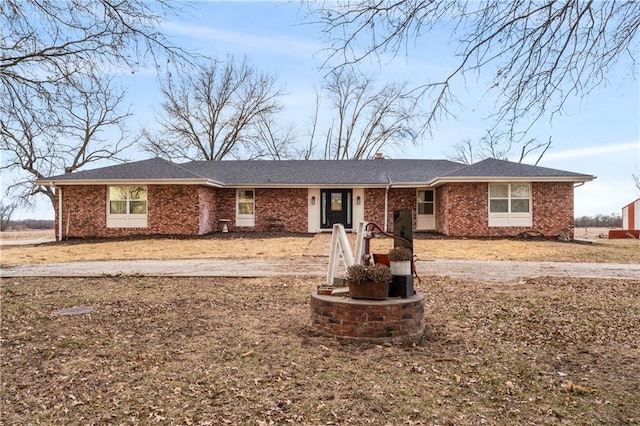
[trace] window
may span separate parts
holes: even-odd
[[[435,202],[435,189],[418,189],[417,191],[416,230],[436,230]]]
[[[108,189],[108,204],[107,227],[147,227],[147,186],[110,186]]]
[[[417,215],[434,215],[434,190],[418,190],[417,197]]]
[[[253,189],[237,189],[237,209],[236,226],[241,227],[255,227],[255,194]]]
[[[532,226],[531,201],[531,184],[527,183],[521,183],[517,184],[489,184],[489,226]]]

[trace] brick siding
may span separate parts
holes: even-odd
[[[305,188],[261,188],[256,190],[256,230],[263,231],[278,231],[297,232],[306,233],[308,224],[307,197],[308,190]]]
[[[63,186],[62,191],[63,206],[62,219],[62,229],[63,239],[70,238],[89,238],[140,235],[169,234],[198,234],[200,229],[199,221],[200,215],[198,208],[199,204],[198,187],[183,185],[151,185],[147,186],[148,194],[148,219],[146,228],[107,228],[107,186],[90,185],[92,186]],[[56,237],[59,230],[58,224],[59,216],[57,199],[55,206],[56,214]]]
[[[393,232],[393,214],[394,210],[411,209],[415,211],[417,203],[417,192],[416,188],[389,188],[389,194],[387,217],[387,228],[388,232]],[[365,221],[375,223],[384,229],[385,219],[384,211],[385,203],[385,189],[381,188],[376,188],[372,189],[365,189],[365,208],[364,217]],[[414,228],[415,226],[415,213],[414,215]]]
[[[539,232],[548,237],[557,237],[563,234],[573,235],[573,183],[547,183],[533,182],[532,187],[532,207],[533,221],[531,227],[488,227],[488,183],[457,183],[447,184],[436,189],[436,203],[437,219],[436,230],[443,234],[453,236],[486,237],[501,237],[516,236],[523,232],[532,231]]]
[[[425,327],[424,312],[424,297],[420,294],[416,295],[409,299],[391,299],[383,301],[366,301],[340,297],[319,295],[313,292],[310,299],[311,311],[311,323],[314,328],[322,333],[343,338],[371,341],[398,340],[420,337]]]
[[[233,231],[259,232],[270,231],[307,232],[308,217],[307,188],[255,188],[255,227],[236,227],[236,190],[180,185],[148,185],[148,219],[146,228],[106,228],[107,186],[62,186],[63,207],[62,217],[57,213],[58,203],[56,199],[56,235],[59,230],[58,222],[61,218],[63,238],[84,238],[137,235],[171,235],[175,234],[194,235],[220,231],[219,219],[230,219],[229,229]],[[537,231],[549,237],[553,237],[572,232],[573,218],[573,183],[532,183],[533,227],[488,227],[488,183],[452,183],[436,188],[436,231],[449,236],[490,237],[514,236],[526,231]],[[364,189],[364,216],[366,221],[373,222],[384,228],[385,188]],[[390,188],[387,217],[387,230],[393,232],[393,211],[400,209],[416,209],[416,188]]]
[[[256,215],[256,227],[236,228],[235,224],[236,212],[236,189],[218,189],[185,185],[148,185],[148,208],[146,228],[107,228],[107,186],[91,186],[66,186],[62,187],[63,201],[63,238],[89,238],[143,235],[198,235],[221,230],[219,219],[230,219],[229,229],[237,231],[274,231],[307,232],[307,189],[255,189]],[[58,204],[56,200],[56,237],[59,231],[58,222]]]

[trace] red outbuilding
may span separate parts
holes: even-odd
[[[639,198],[622,208],[622,229],[610,230],[609,235],[609,239],[618,238],[628,238],[632,236],[636,238],[640,238],[640,198]]]

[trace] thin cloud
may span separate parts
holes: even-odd
[[[177,35],[199,39],[214,42],[223,42],[227,45],[231,44],[242,47],[247,50],[264,52],[268,52],[284,56],[309,58],[323,48],[322,45],[300,41],[301,40],[293,37],[279,37],[259,35],[254,35],[242,32],[231,31],[210,27],[187,25],[174,22],[170,22],[163,25],[163,27],[166,31]]]
[[[544,159],[546,161],[563,160],[573,158],[588,157],[628,151],[636,151],[637,155],[640,156],[640,141],[635,142],[619,143],[587,147],[561,151],[555,152],[549,152],[545,154]]]

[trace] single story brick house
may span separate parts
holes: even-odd
[[[56,213],[56,234],[58,239],[140,235],[197,235],[220,231],[225,223],[231,231],[275,231],[314,233],[332,229],[334,223],[342,223],[349,230],[361,221],[374,222],[392,232],[394,209],[414,209],[416,231],[433,231],[450,236],[485,237],[514,236],[526,231],[536,231],[550,237],[572,234],[573,220],[574,186],[593,180],[595,176],[493,159],[488,159],[469,165],[443,160],[398,159],[257,161],[196,161],[179,164],[159,158],[145,160],[61,175],[39,180],[40,184],[54,186],[57,192]]]

